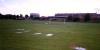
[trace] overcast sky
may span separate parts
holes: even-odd
[[[98,7],[99,10],[100,6],[100,0],[0,0],[0,13],[5,14],[22,14],[37,13],[41,13],[39,14],[47,16],[50,15],[54,15],[56,13],[90,13],[88,12],[95,13]]]

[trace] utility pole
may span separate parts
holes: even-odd
[[[99,10],[100,12],[100,8],[95,8],[96,14],[100,13]]]

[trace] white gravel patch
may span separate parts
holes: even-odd
[[[86,48],[80,47],[76,47],[73,49],[78,50],[86,50]]]
[[[35,34],[31,34],[34,35],[39,35],[43,33],[33,33]]]
[[[46,36],[53,36],[55,34],[53,34],[49,33],[51,34],[46,34]]]
[[[48,24],[50,23],[46,23],[44,24]]]

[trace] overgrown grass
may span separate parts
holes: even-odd
[[[66,22],[66,24],[65,24],[62,22],[53,22],[50,24],[44,24],[49,21],[35,21],[25,20],[27,21],[21,20],[0,20],[0,48],[3,50],[72,50],[71,46],[73,45],[77,45],[75,46],[79,45],[86,48],[88,50],[100,50],[100,23],[80,23],[74,22],[76,23],[72,22]],[[21,29],[30,30],[30,32],[25,32],[21,34],[17,34],[17,32],[16,34],[17,30],[15,30],[20,28]],[[54,36],[48,37],[44,35],[47,34],[50,33],[54,34]],[[40,32],[43,34],[39,35],[32,35],[32,34]]]

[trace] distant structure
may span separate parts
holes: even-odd
[[[39,20],[40,14],[36,13],[30,13],[30,19],[35,20]]]
[[[97,14],[95,13],[58,13],[54,15],[56,16],[54,17],[66,17],[66,21],[71,21],[75,22],[79,21],[84,22],[82,21],[87,21],[91,20],[92,17],[95,17],[95,19]],[[88,18],[88,19],[87,20],[87,18]]]
[[[44,16],[42,16],[41,15],[40,20],[45,21],[49,20],[48,19],[48,17]]]
[[[52,21],[62,22],[66,23],[64,22],[100,22],[100,14],[94,13],[57,13],[53,16],[41,16],[41,18],[39,13],[30,13],[30,16],[27,15],[27,13],[24,17],[22,14],[18,15],[16,15],[8,14],[4,15],[0,13],[0,19],[7,19],[20,20],[34,20],[47,21],[51,21],[49,23]]]
[[[46,18],[50,21],[60,21],[58,22],[66,21],[67,17],[63,16],[48,16],[48,18]]]
[[[95,8],[96,14],[99,14],[100,12],[100,8]]]

